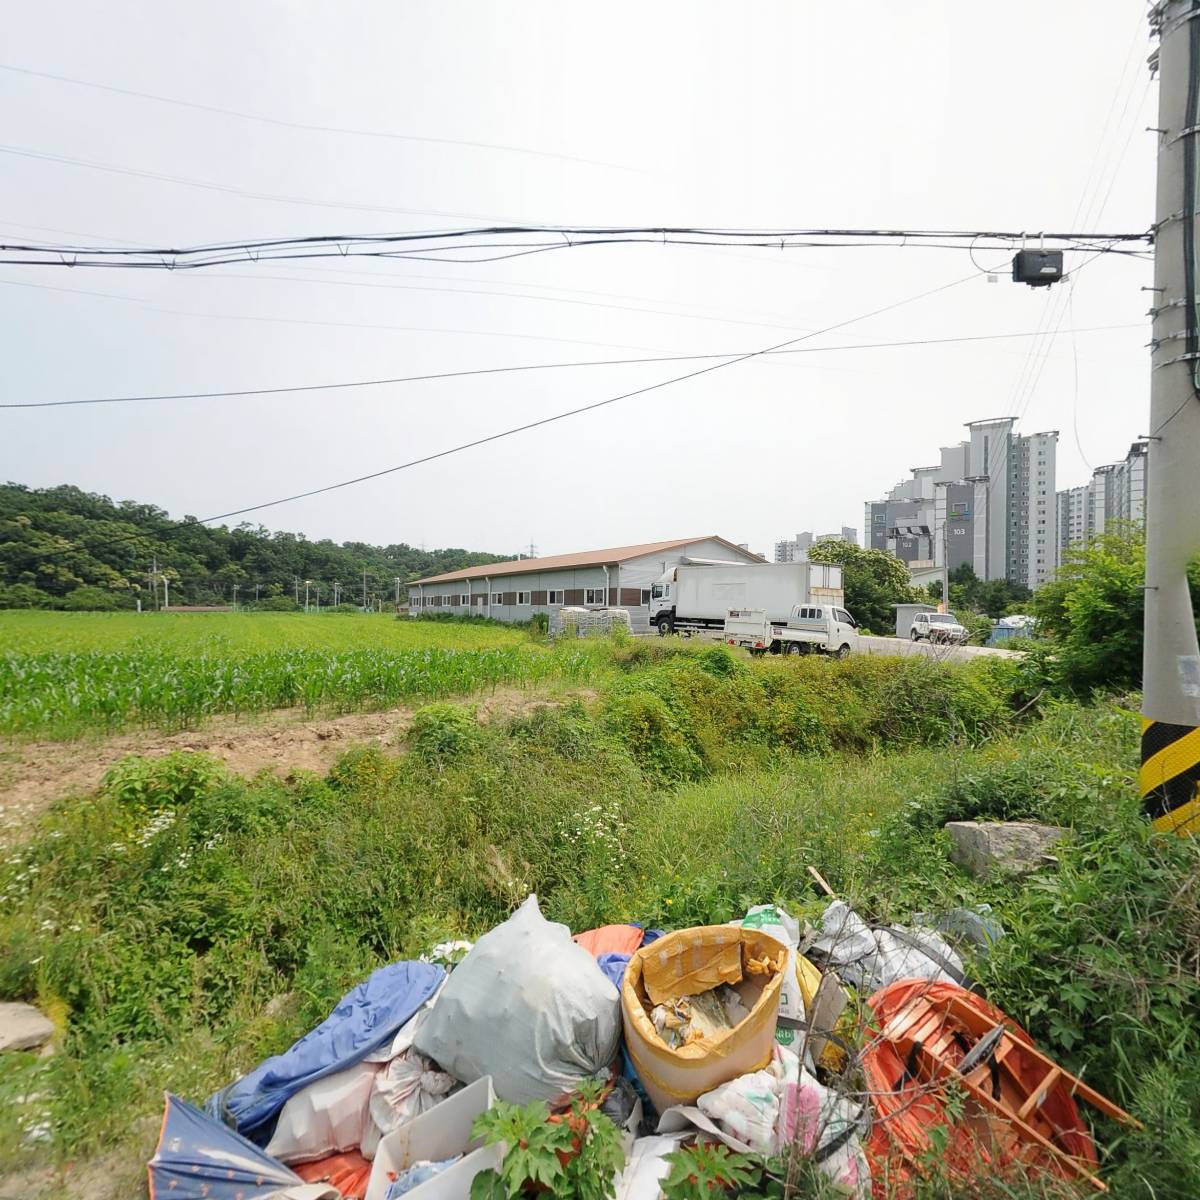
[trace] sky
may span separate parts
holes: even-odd
[[[823,2],[605,4],[349,1],[332,8],[253,0],[195,5],[43,3],[8,6],[0,68],[0,240],[171,246],[260,238],[458,228],[485,223],[1011,230],[1137,232],[1153,222],[1156,88],[1145,65],[1151,49],[1142,0],[1012,0],[1001,6],[949,0],[864,1],[853,8]],[[338,259],[281,266],[250,262],[191,273],[0,266],[0,401],[36,401],[284,386],[644,355],[747,352],[839,324],[801,344],[809,353],[754,359],[373,481],[252,514],[251,522],[333,539],[546,554],[715,533],[763,552],[796,531],[862,527],[863,505],[964,437],[967,420],[1017,415],[1019,433],[1058,429],[1058,487],[1086,482],[1092,467],[1122,458],[1148,421],[1148,260],[1068,254],[1074,282],[1040,290],[1012,283],[1007,252],[888,247],[779,250],[645,245],[579,248],[485,264]],[[319,393],[0,411],[0,477],[35,487],[65,484],[202,518],[365,474],[686,373],[693,363],[639,363],[499,374]],[[859,344],[1056,330],[1053,336],[857,350]],[[35,75],[30,71],[149,94],[145,99]],[[167,102],[231,109],[259,120]]]

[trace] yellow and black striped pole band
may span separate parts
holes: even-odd
[[[1200,833],[1200,728],[1188,725],[1177,725],[1143,718],[1142,725],[1139,785],[1144,810],[1156,831],[1189,834]]]

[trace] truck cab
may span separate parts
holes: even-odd
[[[649,619],[651,627],[656,629],[660,635],[666,636],[674,631],[675,604],[673,594],[676,573],[673,567],[667,571],[656,581],[652,584],[649,608]]]

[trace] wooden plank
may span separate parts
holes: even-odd
[[[1048,1071],[1057,1069],[1063,1081],[1067,1083],[1073,1095],[1080,1097],[1102,1112],[1118,1121],[1138,1129],[1142,1128],[1141,1124],[1131,1115],[1078,1078],[1065,1071],[1033,1045],[1022,1040],[1014,1039],[1020,1045],[1021,1050],[1045,1066]],[[952,997],[948,1008],[959,1016],[963,1012],[978,1012],[958,997]]]
[[[1055,1066],[1044,1078],[1035,1090],[1030,1094],[1017,1113],[1017,1117],[1022,1120],[1026,1120],[1034,1108],[1043,1104],[1051,1089],[1064,1074],[1059,1067]]]
[[[923,1056],[930,1065],[932,1077],[948,1082],[953,1079],[965,1087],[982,1106],[1004,1120],[1017,1126],[1025,1135],[1067,1166],[1072,1172],[1086,1180],[1098,1192],[1107,1192],[1107,1187],[1090,1168],[1055,1145],[1035,1128],[1019,1118],[1002,1104],[992,1098],[990,1091],[974,1083],[969,1076],[962,1076],[941,1060],[931,1056]]]

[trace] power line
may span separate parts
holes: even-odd
[[[204,518],[201,523],[223,520],[351,486],[385,476],[540,427],[601,408],[722,369],[875,316],[960,285],[978,277],[977,272],[880,308],[760,350],[747,353],[665,380],[480,438],[391,467],[289,496]]]
[[[339,201],[328,201],[250,190],[224,184],[140,169],[59,155],[23,147],[0,145],[0,153],[31,159],[84,168],[111,174],[141,178],[263,201],[293,204],[303,206],[409,216],[437,216],[463,220],[480,219],[480,214],[404,208]]]
[[[797,343],[873,317],[961,285],[979,277],[974,273],[820,329],[759,350],[735,356],[688,373],[485,436],[390,467],[314,489],[199,519],[186,520],[173,527],[171,534],[190,527],[219,521],[341,489],[392,474],[595,410],[721,369],[752,358],[778,351]],[[76,546],[41,555],[46,558],[77,552]],[[109,539],[109,545],[135,539],[131,537]],[[137,538],[145,536],[139,531]]]
[[[625,171],[635,170],[627,166],[565,154],[506,144],[464,139],[446,138],[300,122],[161,95],[8,64],[0,64],[0,70],[22,75],[105,92],[278,127],[302,131],[489,150],[577,163]]]
[[[179,247],[143,248],[12,242],[0,243],[0,264],[13,265],[171,270],[189,270],[233,263],[256,263],[332,257],[410,258],[442,262],[479,262],[587,247],[641,244],[756,247],[777,250],[877,246],[971,250],[981,245],[1013,247],[1035,237],[1070,250],[1141,256],[1152,239],[1152,233],[1029,232],[993,230],[811,229],[735,229],[670,226],[589,227],[534,225],[500,225],[436,231],[415,231],[385,234],[325,234],[296,238],[279,238]],[[253,197],[287,201],[293,199],[167,176],[150,176]],[[464,259],[445,255],[488,250],[487,256]],[[296,201],[326,207],[344,207],[330,202]],[[369,211],[400,211],[350,205]]]
[[[503,366],[363,380],[213,391],[97,397],[68,400],[0,403],[2,409],[28,409],[166,401],[264,396],[374,387],[457,378],[537,371],[726,358],[740,352],[680,354]],[[763,356],[810,354],[1007,340],[1041,336],[1038,330],[1019,332],[877,342],[751,352]],[[1140,323],[1079,328],[1066,331],[1075,334],[1142,328]]]

